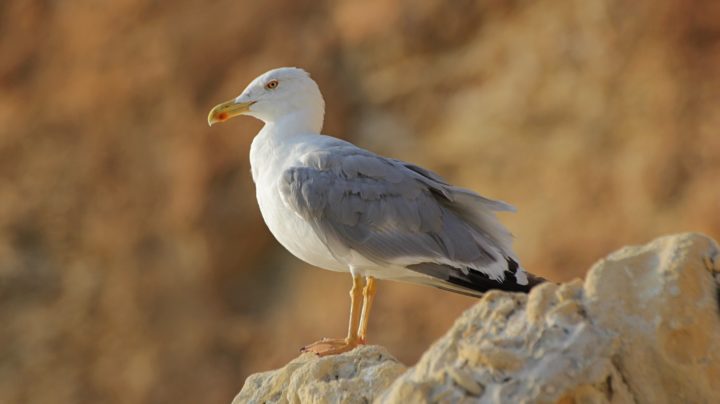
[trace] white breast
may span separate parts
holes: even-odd
[[[286,152],[293,146],[291,142],[275,142],[271,137],[261,132],[253,141],[250,155],[253,177],[256,184],[256,194],[261,213],[264,220],[271,232],[280,243],[295,256],[312,265],[325,269],[344,272],[349,271],[348,266],[337,261],[317,235],[310,224],[286,206],[280,195],[279,188],[279,182],[284,171],[298,162],[288,161],[285,157],[290,154]]]

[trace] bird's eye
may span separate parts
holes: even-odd
[[[270,80],[265,86],[266,89],[271,90],[277,88],[279,83],[278,84],[278,80]]]

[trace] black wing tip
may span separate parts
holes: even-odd
[[[508,266],[504,280],[500,281],[492,279],[487,275],[479,271],[468,268],[466,271],[460,269],[449,265],[432,263],[425,263],[410,265],[408,269],[438,278],[459,287],[482,293],[492,290],[500,290],[512,292],[516,292],[529,293],[531,289],[547,281],[543,278],[525,272],[528,283],[522,284],[517,282],[516,274],[519,268],[519,264],[511,258],[507,258]],[[459,291],[448,289],[449,290],[459,293]]]
[[[541,277],[530,273],[526,271],[524,271],[527,278],[528,282],[526,286],[528,292],[533,288],[543,283],[547,282],[547,279]],[[508,263],[508,271],[514,275],[520,267],[518,262],[513,259],[509,257],[505,257]]]
[[[513,259],[509,257],[506,257],[506,259],[508,263],[508,269],[507,269],[510,273],[514,274],[516,273],[518,268],[519,268],[519,263]]]

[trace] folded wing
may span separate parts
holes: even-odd
[[[482,291],[493,288],[514,290],[529,288],[527,277],[517,263],[517,258],[511,248],[512,237],[495,216],[494,211],[513,209],[510,205],[483,197],[468,190],[452,186],[435,174],[420,167],[376,155],[345,142],[338,141],[330,146],[309,152],[302,156],[300,164],[285,170],[280,188],[283,202],[310,224],[337,260],[348,261],[353,250],[379,266],[402,266],[431,278],[428,284],[458,291]]]

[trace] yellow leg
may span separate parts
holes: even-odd
[[[350,341],[357,342],[358,338],[357,331],[360,323],[361,313],[361,307],[363,303],[363,295],[362,280],[360,276],[353,276],[353,284],[350,293],[351,301],[349,325],[346,340]]]
[[[376,289],[375,278],[371,277],[367,277],[365,286],[363,290],[363,303],[359,329],[358,334],[359,339],[362,344],[366,343],[366,339],[370,313],[375,295]]]
[[[302,352],[312,352],[320,356],[324,356],[336,354],[349,351],[356,347],[360,342],[357,332],[359,327],[361,314],[361,306],[363,303],[363,290],[360,276],[353,276],[353,285],[350,294],[351,301],[350,314],[347,337],[343,339],[329,339],[325,338],[302,348]]]

